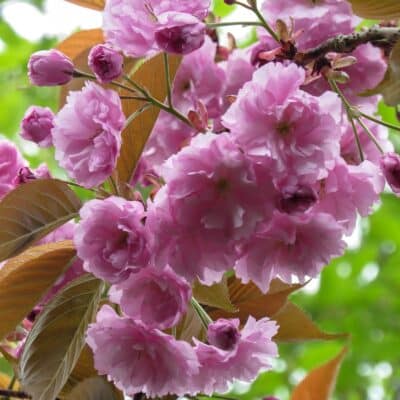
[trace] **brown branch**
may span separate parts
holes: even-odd
[[[32,397],[26,393],[21,391],[8,390],[0,389],[0,396],[3,396],[7,398],[29,399],[33,398]]]
[[[297,63],[305,65],[331,52],[340,53],[350,53],[356,49],[359,46],[363,44],[370,43],[378,47],[387,48],[393,46],[400,38],[400,28],[386,28],[374,27],[364,31],[355,33],[348,35],[340,35],[329,39],[318,46],[304,52],[300,52],[296,55],[295,60]]]

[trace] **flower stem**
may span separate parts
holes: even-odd
[[[207,27],[212,29],[214,28],[232,26],[263,26],[263,24],[261,22],[257,21],[243,21],[239,22],[235,21],[236,22],[221,22],[211,23],[207,23]]]
[[[200,319],[205,329],[207,329],[209,324],[213,322],[213,320],[211,318],[197,300],[193,297],[191,299],[191,304],[193,308],[196,312]]]
[[[89,79],[97,81],[96,80],[98,79],[93,75],[79,70],[75,70],[74,73],[74,77],[77,78],[85,78]],[[112,85],[126,90],[133,93],[137,94],[137,91],[127,86],[115,81],[113,81],[109,83],[112,84]]]
[[[164,70],[166,80],[167,94],[167,99],[169,107],[173,108],[172,100],[171,81],[170,70],[169,65],[168,54],[165,52],[163,52]]]
[[[253,4],[251,8],[260,21],[262,26],[263,26],[276,42],[280,44],[281,43],[279,38],[277,34],[271,27],[266,20],[260,11],[257,6],[257,0],[253,0]]]
[[[343,104],[346,110],[347,116],[350,123],[352,127],[353,131],[361,162],[365,159],[357,128],[354,119],[357,118],[356,113],[360,112],[356,111],[348,101],[334,80],[328,80],[329,83],[333,91],[337,93]]]
[[[383,149],[379,143],[376,138],[371,131],[365,124],[361,119],[362,118],[357,118],[357,121],[364,130],[381,153],[384,154],[384,150]]]
[[[363,117],[371,121],[386,127],[400,132],[400,126],[395,125],[382,120],[380,120],[370,115],[360,112],[362,117]]]

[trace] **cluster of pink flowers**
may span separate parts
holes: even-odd
[[[356,132],[363,152],[359,151],[347,113],[337,95],[330,90],[323,74],[285,60],[272,57],[278,45],[268,33],[260,28],[258,42],[247,50],[222,48],[206,31],[205,19],[209,11],[210,1],[130,0],[107,0],[104,13],[105,44],[96,46],[89,53],[88,63],[98,83],[88,81],[80,91],[71,92],[64,107],[55,115],[47,108],[31,107],[21,123],[21,136],[43,147],[54,145],[58,162],[78,184],[88,188],[98,188],[113,174],[119,156],[126,119],[118,92],[100,85],[118,79],[123,72],[123,55],[132,57],[149,56],[161,51],[185,55],[172,87],[172,105],[193,124],[186,124],[167,111],[161,112],[136,170],[131,189],[157,182],[149,199],[144,201],[139,194],[128,199],[116,196],[90,200],[81,209],[79,223],[66,225],[43,242],[73,238],[79,258],[54,287],[49,296],[85,271],[107,282],[109,286],[108,298],[118,312],[108,305],[103,306],[87,333],[87,343],[93,349],[96,369],[127,394],[143,393],[150,397],[220,392],[225,391],[234,379],[253,380],[260,371],[271,368],[271,359],[277,356],[277,348],[272,339],[278,330],[276,323],[266,318],[256,320],[250,316],[243,327],[237,319],[220,319],[208,324],[206,342],[195,338],[189,343],[172,334],[188,312],[192,298],[192,284],[198,280],[207,286],[220,281],[229,270],[245,283],[252,281],[265,293],[275,277],[289,284],[318,276],[323,267],[345,251],[344,236],[353,232],[358,216],[370,215],[386,183],[400,196],[400,157],[394,153],[386,129],[367,121],[368,134],[361,129]],[[273,28],[278,18],[293,26],[291,46],[305,50],[336,34],[353,32],[357,22],[347,1],[265,0],[261,11]],[[352,54],[358,62],[344,69],[351,81],[341,88],[350,102],[366,111],[376,110],[378,98],[362,98],[359,93],[373,87],[382,79],[387,64],[381,50],[369,44],[358,47]],[[56,51],[33,54],[29,64],[31,83],[38,85],[61,85],[80,75],[69,58]],[[0,198],[20,183],[45,176],[43,171],[31,171],[14,146],[5,141],[0,143]],[[326,62],[334,64],[340,55],[328,53]]]

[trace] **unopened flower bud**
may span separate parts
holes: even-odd
[[[53,127],[54,114],[49,108],[45,108],[37,106],[31,106],[27,110],[23,119],[21,123],[21,130],[20,134],[22,138],[26,139],[35,143],[39,146],[44,148],[52,146],[52,140],[51,131]]]
[[[214,346],[227,351],[234,349],[238,342],[240,338],[240,334],[238,330],[239,324],[239,320],[237,319],[227,320],[229,319],[219,319],[208,326],[207,338],[209,343]]]
[[[57,50],[53,49],[48,51],[40,51],[31,55],[28,65],[28,72],[31,83],[38,86],[52,86],[63,85],[67,83],[72,79],[74,70],[73,62],[65,55]]]
[[[192,15],[174,12],[166,12],[158,17],[159,26],[155,33],[155,39],[160,49],[169,53],[182,54],[188,54],[201,47],[204,43],[206,30],[205,24]]]
[[[385,154],[381,157],[380,163],[381,169],[385,177],[387,182],[397,197],[400,197],[400,156],[395,153],[390,152]]]
[[[95,75],[98,81],[102,83],[107,83],[117,78],[122,74],[123,68],[123,56],[113,49],[105,45],[100,44],[93,47],[90,52],[88,58],[88,64],[91,69]]]

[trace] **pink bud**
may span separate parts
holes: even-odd
[[[204,43],[206,30],[204,24],[195,17],[189,14],[174,12],[167,12],[160,15],[158,18],[159,25],[155,33],[155,39],[160,49],[167,52],[179,54],[188,54],[201,47]]]
[[[117,78],[122,74],[123,68],[123,56],[113,49],[105,45],[100,44],[93,47],[90,52],[88,58],[88,64],[91,69],[100,83],[107,83]]]
[[[236,346],[240,338],[240,334],[238,330],[239,324],[239,320],[237,319],[227,320],[229,319],[219,319],[208,326],[207,338],[209,343],[214,346],[226,351],[233,350]]]
[[[384,154],[381,158],[380,163],[381,169],[385,177],[387,182],[390,186],[394,193],[400,198],[400,157],[398,154],[391,152]]]
[[[35,143],[41,147],[50,147],[52,144],[52,140],[51,131],[53,127],[54,114],[49,108],[45,108],[36,106],[31,106],[26,112],[24,117],[21,123],[21,130],[20,134],[22,138],[26,139]]]
[[[38,86],[52,86],[63,85],[67,83],[72,79],[74,70],[73,62],[65,55],[57,50],[53,49],[48,51],[40,51],[31,55],[28,65],[28,72],[31,83]]]

